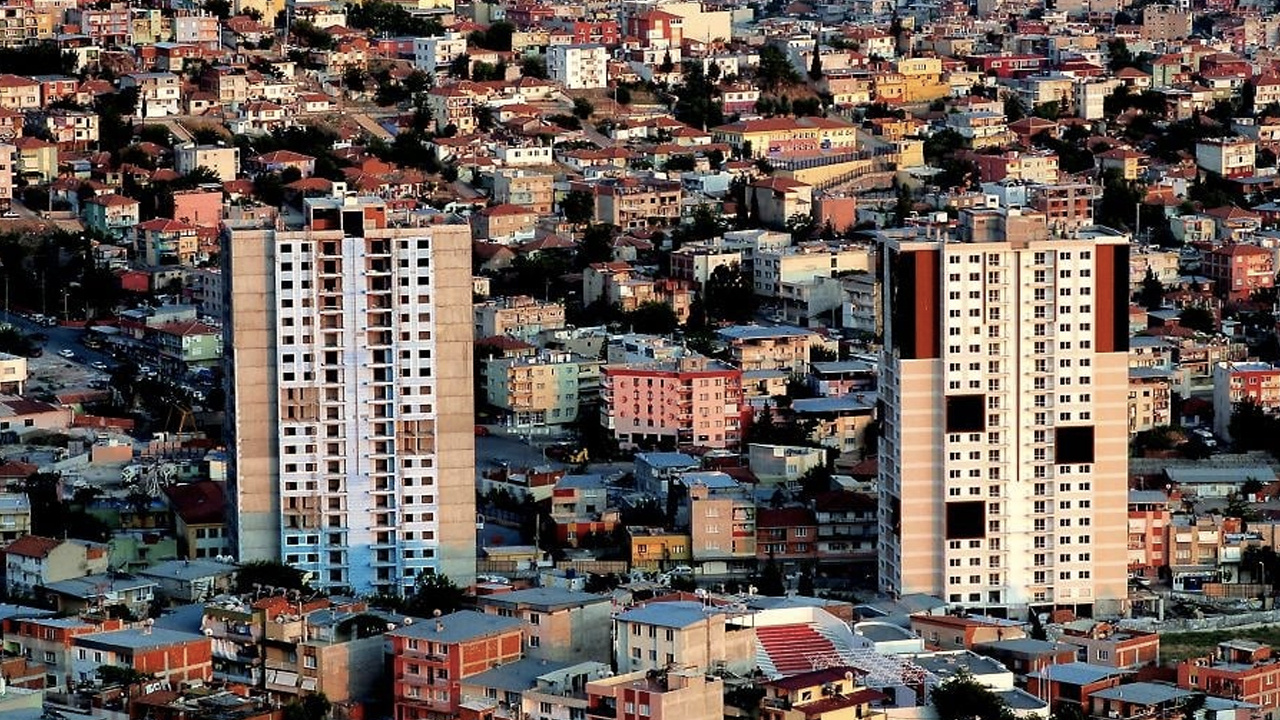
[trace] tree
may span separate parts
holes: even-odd
[[[1151,268],[1148,268],[1143,280],[1139,296],[1139,301],[1142,306],[1149,310],[1157,310],[1163,306],[1164,290],[1164,286],[1155,275]]]
[[[783,575],[772,554],[770,553],[759,576],[757,584],[757,590],[761,595],[770,596],[785,596],[786,590]]]
[[[1277,421],[1265,413],[1261,406],[1251,398],[1247,398],[1235,405],[1228,426],[1228,432],[1236,449],[1241,451],[1272,449],[1277,428]]]
[[[593,104],[585,98],[578,97],[573,99],[573,114],[580,119],[586,120],[591,116],[595,109]]]
[[[541,79],[547,79],[548,75],[545,59],[540,56],[531,56],[523,59],[520,63],[520,68],[521,74],[525,77]]]
[[[940,720],[1013,720],[1014,716],[1012,712],[999,696],[976,680],[967,670],[962,669],[948,679],[936,686],[929,695]]]
[[[406,599],[402,609],[409,614],[424,617],[432,617],[437,610],[442,614],[447,614],[458,610],[462,605],[465,592],[444,574],[438,574],[430,569],[424,569],[417,576],[413,592]]]
[[[663,59],[659,66],[659,72],[664,74],[672,72],[674,69],[674,63],[670,52],[668,49],[664,55]]]
[[[1015,95],[1011,94],[1005,97],[1003,110],[1006,117],[1009,122],[1015,122],[1022,119],[1026,116],[1026,112],[1021,100]]]
[[[723,124],[724,119],[722,104],[718,101],[719,87],[704,74],[700,65],[695,63],[687,63],[682,79],[682,87],[672,111],[676,119],[696,128],[706,128]]]
[[[154,675],[141,672],[131,667],[126,667],[110,665],[100,665],[97,670],[98,678],[107,686],[126,686],[148,681],[154,679]]]
[[[448,72],[452,77],[465,80],[470,78],[471,61],[469,56],[465,53],[461,53],[451,61]]]
[[[736,262],[732,264],[717,266],[711,273],[702,289],[702,300],[705,311],[709,320],[741,323],[751,320],[755,313],[757,301],[752,280]]]
[[[1197,307],[1187,307],[1179,314],[1179,322],[1181,326],[1206,333],[1211,333],[1215,331],[1216,322],[1213,313],[1205,308]]]
[[[571,190],[561,202],[561,211],[567,221],[575,225],[583,225],[590,221],[594,215],[594,198],[590,192],[581,190]]]
[[[812,569],[806,566],[803,570],[799,578],[797,589],[797,594],[802,596],[811,597],[815,596],[815,590]]]
[[[231,4],[226,0],[205,0],[204,5],[204,9],[209,13],[214,15],[223,21],[227,20],[231,15]]]
[[[799,82],[799,77],[795,69],[782,50],[773,45],[764,45],[759,54],[759,63],[755,73],[761,88],[767,92],[773,92],[781,87],[793,85]]]
[[[1040,640],[1047,640],[1047,633],[1040,620],[1039,614],[1034,608],[1029,611],[1029,621],[1030,629],[1028,633],[1031,639]]]
[[[581,268],[594,263],[611,261],[613,254],[612,243],[616,227],[609,224],[602,223],[590,225],[584,232],[583,238],[578,251],[578,263]]]
[[[823,78],[823,67],[820,53],[816,45],[813,52],[808,74],[810,80],[817,82]]]
[[[616,102],[621,105],[630,105],[632,101],[631,91],[626,86],[618,86],[615,90],[614,95]]]
[[[1111,71],[1114,72],[1126,67],[1134,67],[1136,66],[1132,52],[1128,49],[1127,44],[1124,39],[1114,39],[1108,43],[1108,53],[1109,57],[1108,66]]]
[[[328,720],[333,705],[323,693],[310,693],[292,701],[284,707],[283,720]]]
[[[623,324],[629,327],[632,332],[655,335],[667,335],[673,332],[678,326],[679,322],[675,312],[669,305],[661,302],[651,301],[642,304],[634,310],[625,314],[622,320]]]
[[[260,587],[272,587],[297,590],[309,589],[304,580],[304,574],[298,569],[277,561],[265,560],[257,560],[241,564],[236,576],[236,584],[237,592],[244,593],[252,592]]]

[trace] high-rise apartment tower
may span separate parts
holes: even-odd
[[[882,388],[884,413],[879,470],[881,511],[880,585],[886,593],[931,593],[954,605],[1015,613],[1030,607],[1069,606],[1081,611],[1113,609],[1127,596],[1127,457],[1128,237],[1108,228],[1083,228],[1064,238],[1051,235],[1044,215],[1032,212],[982,208],[963,212],[959,227],[885,232],[883,264],[885,337]]]
[[[466,226],[389,227],[385,206],[378,201],[343,197],[340,189],[335,197],[307,199],[302,229],[229,228],[224,237],[224,277],[229,278],[226,324],[229,439],[234,450],[229,492],[234,512],[231,531],[240,561],[273,558],[308,572],[317,587],[361,592],[401,592],[426,568],[447,574],[460,585],[471,582],[475,571],[475,531],[470,236]]]

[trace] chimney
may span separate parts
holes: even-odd
[[[442,621],[437,620],[435,624],[435,630],[438,634],[444,630],[444,625]]]

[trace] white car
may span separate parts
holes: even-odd
[[[63,349],[58,351],[58,355],[64,358],[69,359],[75,359],[75,354],[72,350],[68,349]]]
[[[91,363],[91,367],[97,370],[101,371],[105,371],[109,369],[109,366],[105,362],[99,361],[95,361]]]

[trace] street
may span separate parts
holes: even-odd
[[[86,348],[78,341],[85,330],[60,326],[48,327],[39,325],[13,312],[7,313],[0,309],[0,318],[27,334],[42,333],[48,336],[48,340],[38,343],[43,347],[45,357],[53,356],[65,362],[73,362],[87,366],[94,361],[102,361],[113,367],[116,363],[110,355]],[[76,354],[75,361],[68,361],[56,356],[58,352],[67,348]]]

